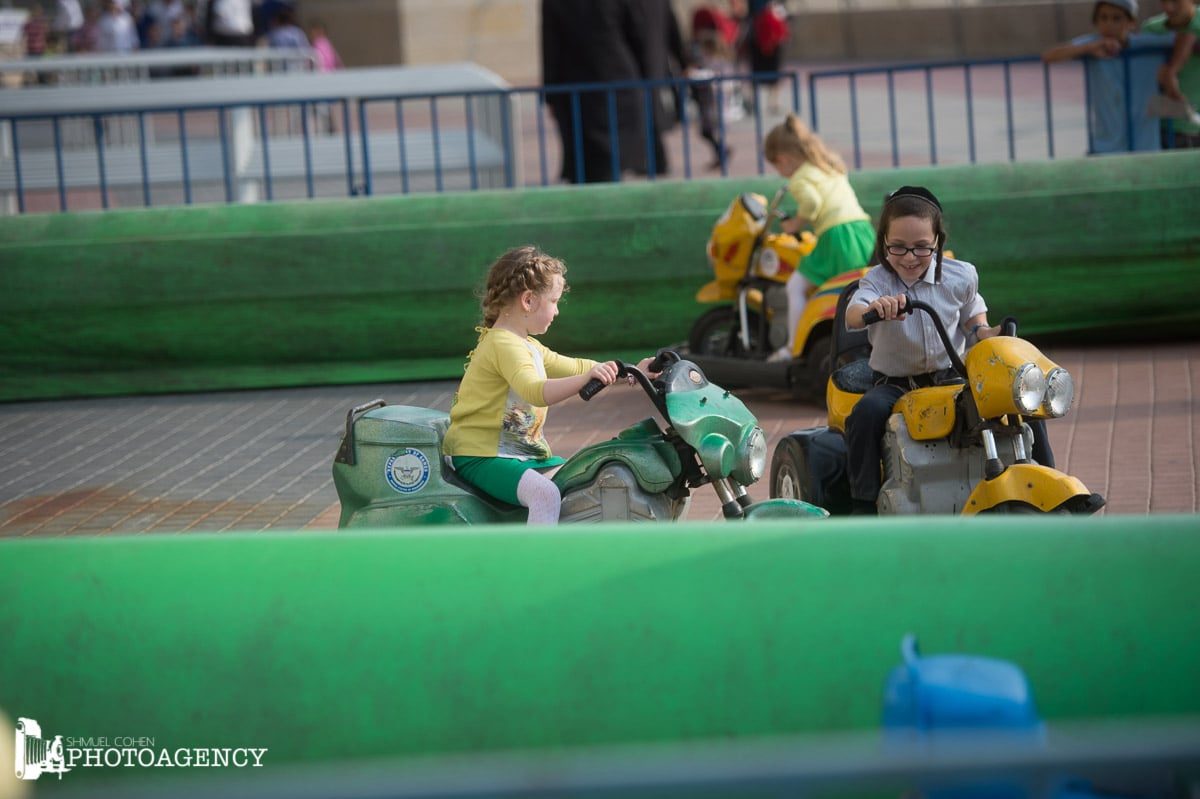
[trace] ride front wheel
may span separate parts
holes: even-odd
[[[759,314],[751,310],[747,310],[747,324],[749,332],[750,350],[745,350],[738,332],[740,328],[737,311],[733,306],[722,306],[708,310],[696,320],[689,332],[688,345],[691,352],[701,355],[731,357],[756,356],[762,349],[759,336],[760,322]]]

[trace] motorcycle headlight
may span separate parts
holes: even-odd
[[[766,469],[768,450],[765,436],[761,428],[755,426],[744,435],[738,449],[737,461],[732,475],[737,482],[743,486],[755,483],[762,477]]]
[[[713,477],[724,477],[729,475],[735,463],[735,456],[734,449],[728,438],[718,433],[711,433],[703,437],[696,449],[703,465],[708,474]]]
[[[1046,375],[1046,384],[1045,395],[1042,406],[1045,413],[1053,418],[1061,417],[1066,414],[1073,401],[1073,380],[1068,372],[1060,367],[1055,367]]]
[[[1012,384],[1013,400],[1020,413],[1031,414],[1038,410],[1046,391],[1046,377],[1037,365],[1033,363],[1026,363],[1018,369]]]

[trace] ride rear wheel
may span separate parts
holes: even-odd
[[[775,498],[784,498],[797,499],[815,504],[813,491],[811,487],[811,470],[808,463],[807,455],[799,442],[791,437],[784,437],[777,446],[772,461],[770,479],[770,497]]]
[[[689,349],[694,353],[700,355],[731,357],[757,356],[762,350],[759,333],[760,319],[758,312],[747,310],[747,323],[749,331],[750,350],[746,350],[736,332],[739,328],[738,315],[734,306],[721,306],[709,310],[696,320],[689,333],[688,342]]]

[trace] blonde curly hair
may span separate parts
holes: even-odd
[[[554,276],[564,277],[563,294],[568,290],[565,280],[566,266],[561,260],[545,253],[536,247],[528,245],[511,249],[499,257],[490,268],[481,293],[481,306],[484,327],[493,327],[504,308],[526,291],[540,293],[553,287]]]

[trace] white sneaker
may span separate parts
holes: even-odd
[[[773,363],[787,362],[793,360],[793,355],[790,347],[784,346],[773,353],[766,358],[766,362]]]

